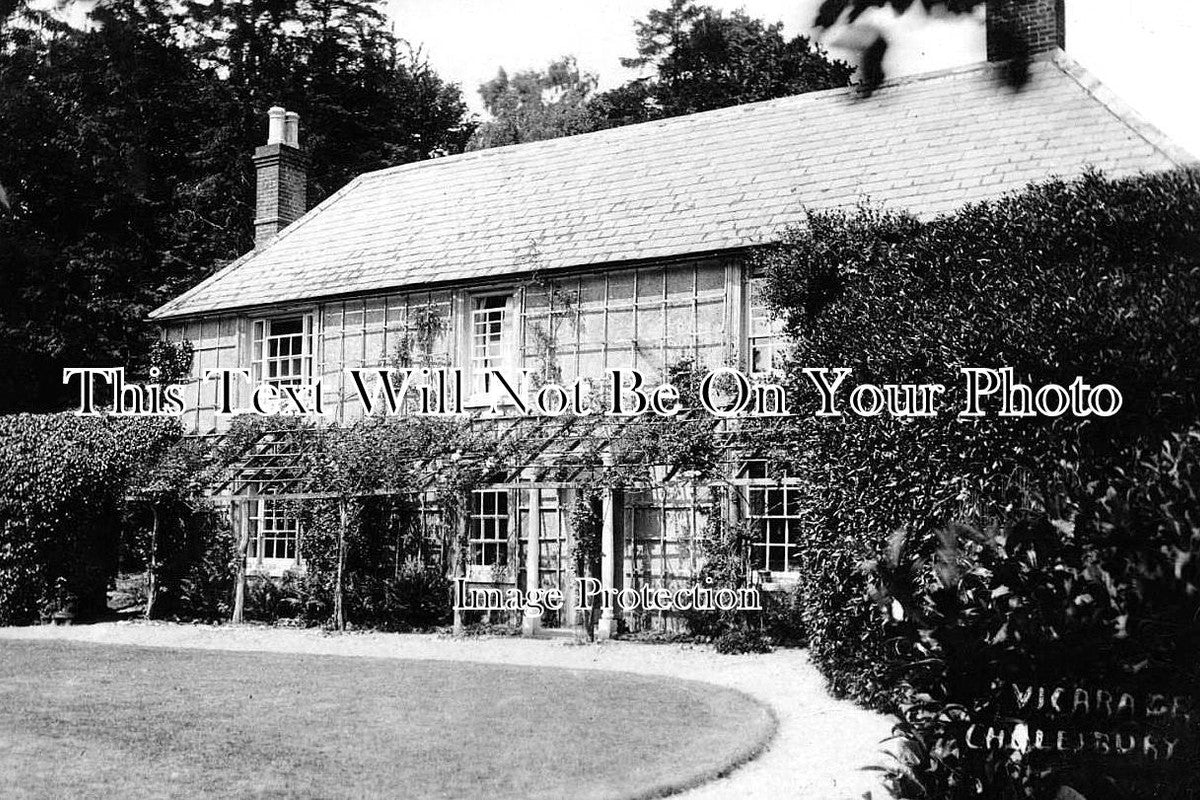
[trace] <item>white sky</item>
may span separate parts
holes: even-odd
[[[666,5],[666,0],[389,0],[389,9],[397,34],[422,47],[441,76],[461,84],[473,110],[481,111],[476,89],[502,66],[511,71],[543,66],[561,55],[575,55],[583,69],[599,74],[601,88],[610,88],[633,76],[621,67],[618,58],[634,54],[633,20],[644,17],[649,9]],[[1200,157],[1200,97],[1196,85],[1200,75],[1200,3],[1195,0],[1066,0],[1067,51],[1140,113],[1191,152]],[[985,56],[981,18],[927,18],[917,4],[905,17],[897,20],[891,12],[873,12],[862,21],[896,32],[886,65],[891,76],[981,61]],[[709,4],[728,9],[741,8],[770,22],[783,21],[788,35],[807,31],[820,0],[709,0]],[[834,30],[825,43],[837,56],[850,57],[835,46],[846,33]]]

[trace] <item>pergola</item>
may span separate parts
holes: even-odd
[[[694,479],[695,466],[677,461],[669,464],[653,443],[684,430],[708,442],[705,469],[709,475],[732,476],[743,461],[763,456],[762,428],[740,420],[689,412],[670,418],[644,416],[472,417],[464,421],[470,432],[455,449],[419,451],[416,447],[398,455],[411,463],[416,485],[407,490],[423,497],[433,491],[440,473],[452,462],[463,460],[486,467],[488,486],[547,489],[570,487],[586,482],[601,489],[601,581],[606,589],[617,584],[620,560],[615,534],[615,494],[626,489],[651,489],[681,479]],[[311,464],[330,428],[321,425],[269,428],[248,439],[212,484],[212,496],[232,504],[234,527],[244,555],[248,533],[242,508],[261,498],[285,501],[346,499],[344,495],[319,487],[312,481]],[[529,525],[525,573],[538,575],[539,525]],[[597,630],[601,638],[616,631],[611,611],[605,611]],[[540,520],[539,491],[530,492],[530,520]],[[460,574],[462,554],[452,549],[452,575]],[[361,496],[387,496],[395,491],[364,491]],[[465,538],[468,520],[458,519],[460,538]]]
[[[558,485],[577,483],[586,476],[599,484],[650,485],[670,482],[686,469],[686,463],[665,463],[647,445],[665,431],[687,426],[712,438],[713,466],[719,470],[762,455],[762,442],[740,420],[687,412],[671,418],[621,416],[555,417],[472,417],[467,420],[477,446],[454,452],[429,452],[413,448],[402,455],[412,459],[415,474],[423,476],[420,489],[431,487],[447,459],[487,459],[497,452],[495,484]],[[319,450],[326,428],[315,426],[265,429],[246,443],[211,484],[210,491],[214,497],[251,497],[268,495],[274,498],[294,500],[335,498],[338,494],[313,488],[310,478],[311,457]]]

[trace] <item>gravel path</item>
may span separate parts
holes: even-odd
[[[765,753],[726,777],[676,796],[688,800],[804,798],[814,800],[850,800],[870,791],[876,799],[888,797],[873,774],[861,768],[882,762],[881,741],[891,732],[889,718],[830,697],[824,690],[823,680],[802,650],[783,650],[765,655],[723,656],[704,646],[655,645],[615,642],[583,646],[566,639],[472,638],[456,639],[434,635],[363,633],[332,635],[316,630],[247,626],[239,628],[159,623],[119,622],[69,627],[0,628],[0,638],[63,639],[111,644],[231,650],[245,650],[513,664],[624,671],[705,681],[742,690],[772,707],[779,720],[778,734]]]

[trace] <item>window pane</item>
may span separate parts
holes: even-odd
[[[784,552],[783,548],[775,547],[768,547],[768,568],[772,571],[784,571],[786,567],[784,559]]]
[[[764,490],[757,488],[749,488],[750,513],[751,517],[759,517],[763,516],[765,507],[764,500]]]
[[[793,488],[785,489],[786,493],[786,514],[790,517],[795,517],[799,515],[800,511],[800,493],[798,489]]]
[[[747,486],[749,501],[748,518],[755,523],[756,541],[751,542],[751,563],[754,568],[765,568],[771,571],[795,571],[798,567],[797,557],[798,547],[794,540],[799,531],[799,489],[793,485]]]
[[[259,502],[256,518],[252,522],[252,531],[257,531],[259,536],[251,535],[251,548],[253,557],[258,558],[257,540],[261,539],[261,559],[296,560],[298,556],[298,520],[288,514],[286,506],[276,500],[264,499]]]
[[[281,336],[291,334],[298,334],[303,333],[303,321],[301,317],[295,318],[270,320],[270,336]]]
[[[750,560],[751,568],[757,570],[766,569],[765,551],[765,547],[759,544],[756,544],[751,547],[750,556]]]

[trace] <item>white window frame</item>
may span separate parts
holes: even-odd
[[[798,579],[799,566],[792,553],[798,546],[799,530],[802,509],[800,503],[801,482],[784,476],[777,478],[768,477],[766,461],[752,460],[744,463],[735,481],[739,488],[744,519],[751,524],[753,533],[750,545],[750,571],[770,573],[772,581],[787,584]],[[773,551],[778,551],[782,558],[781,569],[774,569],[772,559]],[[778,492],[778,510],[773,513],[771,495]],[[783,535],[772,538],[772,529]]]
[[[747,282],[746,293],[746,345],[747,371],[753,375],[768,375],[776,373],[781,365],[780,361],[786,355],[788,347],[783,335],[783,320],[773,319],[760,298],[766,281],[765,275],[752,275]],[[768,364],[767,368],[762,368],[762,363]]]
[[[511,518],[512,506],[507,488],[484,488],[472,490],[468,538],[469,562],[474,572],[489,572],[495,568],[509,565],[512,554],[510,547]]]
[[[491,380],[488,371],[493,369],[510,370],[513,363],[513,354],[516,350],[514,333],[516,322],[515,303],[516,293],[510,289],[469,294],[466,299],[466,334],[465,339],[466,389],[471,406],[489,403],[496,392],[501,391]],[[503,305],[486,308],[483,304],[502,299]],[[492,326],[499,327],[493,333]],[[481,337],[493,337],[481,341]]]
[[[251,335],[251,358],[253,383],[257,385],[266,383],[275,386],[297,386],[311,384],[315,369],[314,358],[315,314],[308,312],[273,316],[254,320]],[[278,334],[273,333],[273,327],[282,323],[293,322],[299,320],[301,330],[297,332]],[[272,365],[288,367],[286,374],[278,374],[282,371],[278,368],[275,375],[270,375]],[[277,344],[281,350],[286,342],[288,353],[280,355],[277,350],[273,355],[271,351]],[[293,350],[298,343],[300,351]],[[298,372],[291,371],[298,367]]]
[[[250,527],[248,540],[247,563],[258,571],[274,574],[280,574],[301,565],[300,542],[301,529],[299,519],[289,513],[283,501],[269,496],[261,496],[252,501],[247,521]],[[267,544],[271,543],[271,556],[266,555]],[[285,556],[278,555],[280,545],[284,548]],[[290,548],[291,556],[285,555]]]
[[[746,487],[747,499],[747,517],[753,525],[755,536],[751,543],[751,569],[769,571],[772,575],[797,573],[799,569],[798,558],[792,554],[798,546],[800,518],[798,503],[799,485],[785,482],[772,482],[760,484],[756,483]],[[773,497],[777,500],[777,505],[771,501]]]

